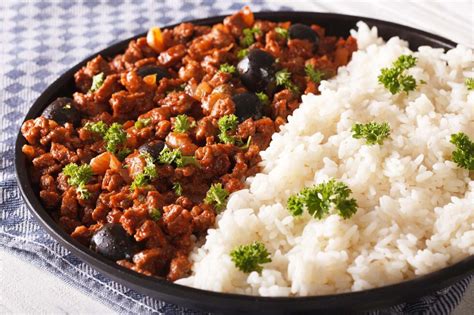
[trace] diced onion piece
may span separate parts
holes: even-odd
[[[90,161],[90,165],[94,174],[101,175],[105,174],[108,168],[112,169],[117,170],[121,168],[121,163],[114,154],[113,154],[109,152],[104,152],[99,155],[95,157]]]
[[[206,96],[210,94],[212,92],[212,88],[207,82],[203,81],[196,87],[196,89],[194,93],[194,98],[200,101]]]
[[[249,6],[246,6],[242,9],[243,19],[246,25],[250,27],[253,26],[254,22],[254,16]]]
[[[94,174],[105,174],[106,170],[109,168],[110,160],[110,153],[108,152],[104,152],[99,155],[95,157],[90,161],[90,165]]]
[[[155,52],[159,53],[163,51],[165,47],[164,46],[164,42],[161,30],[159,27],[151,27],[148,32],[146,37],[147,43]]]
[[[152,75],[148,75],[143,78],[143,80],[146,84],[151,85],[155,85],[156,83],[156,76],[158,75],[154,74],[150,74]]]
[[[338,47],[335,51],[335,55],[334,59],[337,66],[342,66],[347,64],[348,62],[350,53],[349,52],[346,48],[342,47]]]
[[[110,154],[110,157],[109,168],[113,170],[118,170],[122,167],[122,163],[119,160],[114,154]]]
[[[35,156],[35,150],[33,146],[29,145],[23,145],[22,150],[22,151],[31,161]]]

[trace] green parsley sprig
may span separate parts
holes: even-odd
[[[211,185],[211,186],[206,194],[204,201],[206,204],[213,205],[217,212],[221,211],[225,206],[226,204],[227,199],[229,195],[228,191],[224,188],[223,187],[221,183],[216,183]]]
[[[298,87],[291,81],[291,74],[287,69],[283,69],[279,71],[275,74],[276,84],[279,86],[283,86],[291,91],[295,93],[299,91]]]
[[[405,74],[405,70],[411,68],[416,65],[417,58],[410,55],[402,55],[395,61],[394,61],[391,68],[385,68],[381,69],[381,73],[378,77],[378,81],[393,94],[395,94],[401,91],[408,93],[416,88],[416,82],[415,78],[411,75]]]
[[[287,203],[287,207],[290,213],[294,216],[298,216],[302,215],[305,209],[313,218],[321,219],[330,214],[331,211],[334,211],[342,217],[346,219],[351,217],[357,210],[357,204],[356,200],[350,197],[351,191],[345,183],[336,181],[335,179],[330,179],[329,181],[303,189],[298,193],[289,197]]]
[[[163,164],[175,165],[177,167],[183,167],[187,165],[194,165],[198,167],[200,167],[200,165],[194,156],[186,156],[182,155],[182,152],[178,149],[174,149],[172,150],[167,147],[165,147],[160,153],[159,158],[158,156],[158,161]]]
[[[474,78],[466,78],[465,80],[465,84],[468,90],[474,90]]]
[[[93,76],[92,80],[92,84],[90,90],[89,88],[89,93],[92,93],[98,90],[103,84],[105,80],[105,74],[102,72],[98,74]]]
[[[237,55],[238,59],[242,59],[246,57],[248,55],[249,51],[249,49],[247,48],[242,49],[238,50]]]
[[[390,126],[387,122],[380,123],[374,122],[370,122],[366,124],[354,124],[352,128],[353,138],[358,139],[364,138],[367,145],[372,145],[377,144],[382,145],[384,140],[389,136],[391,131]]]
[[[179,182],[175,182],[177,183],[174,183],[172,187],[173,189],[173,190],[177,196],[181,196],[183,192],[183,190],[182,186]]]
[[[188,131],[191,128],[195,127],[196,125],[195,121],[190,122],[189,118],[186,114],[182,114],[177,116],[176,115],[173,125],[173,130],[176,132],[180,133],[184,133]]]
[[[236,267],[243,272],[248,273],[255,271],[261,273],[264,268],[260,265],[271,262],[270,254],[263,244],[259,242],[254,242],[251,244],[238,246],[238,247],[231,251],[230,256]]]
[[[122,125],[118,123],[114,123],[109,127],[103,121],[93,122],[88,122],[84,127],[85,129],[90,131],[96,133],[102,137],[106,143],[105,146],[106,150],[113,153],[117,153],[118,147],[125,143],[127,136],[127,134]]]
[[[155,208],[153,208],[149,210],[149,215],[152,220],[157,221],[162,217],[162,213],[159,209]]]
[[[456,146],[456,150],[452,152],[452,158],[455,163],[460,167],[472,171],[474,170],[474,143],[464,132],[460,132],[456,134],[452,134],[450,142]]]
[[[261,34],[261,30],[259,28],[253,27],[255,28],[247,28],[243,29],[243,36],[240,40],[241,47],[242,46],[247,47],[253,44],[255,40],[254,36],[260,34]]]
[[[147,185],[152,181],[158,177],[158,176],[156,168],[153,157],[148,153],[142,153],[141,156],[145,160],[146,164],[142,171],[143,172],[136,175],[130,187],[130,189],[132,192],[136,189],[143,186]]]
[[[323,78],[324,78],[325,74],[323,71],[316,69],[310,64],[309,64],[305,66],[305,71],[306,75],[310,78],[310,80],[317,84],[320,83]]]
[[[68,176],[67,183],[75,188],[77,193],[80,195],[81,199],[88,199],[90,196],[90,192],[87,190],[86,185],[92,177],[93,174],[91,166],[88,164],[84,164],[79,166],[75,163],[70,163],[64,167],[62,171],[64,175]]]
[[[228,133],[235,131],[238,125],[238,119],[236,115],[232,114],[228,115],[225,115],[218,119],[218,127],[220,132],[218,136],[221,142],[228,144],[235,144],[237,139],[235,136],[228,135],[230,134]]]
[[[233,65],[227,64],[229,63],[223,63],[225,64],[221,64],[219,68],[219,71],[224,73],[233,74],[236,72],[236,67]]]
[[[158,156],[158,161],[163,164],[168,164],[170,165],[174,163],[181,158],[182,155],[180,150],[178,149],[176,149],[172,150],[167,147],[165,147],[160,153],[159,158]]]
[[[119,146],[123,144],[126,140],[127,136],[127,134],[123,127],[120,123],[113,123],[108,129],[103,138],[105,139],[106,145],[105,147],[107,151],[114,153],[117,151],[118,147]]]
[[[201,166],[194,156],[190,156],[182,155],[181,158],[176,161],[176,166],[179,167],[183,167],[189,165],[193,165],[199,168],[201,167]]]
[[[289,34],[288,30],[282,27],[275,27],[275,31],[280,37],[284,39],[288,39],[289,35]]]
[[[108,126],[103,121],[100,121],[96,122],[87,122],[84,126],[85,129],[89,131],[97,134],[101,136],[102,137],[105,135],[108,129]]]
[[[268,95],[263,92],[258,92],[256,93],[255,93],[258,98],[263,105],[268,105],[269,103],[269,99]]]

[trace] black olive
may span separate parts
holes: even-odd
[[[111,260],[115,261],[123,259],[131,259],[133,255],[138,249],[137,245],[130,235],[128,235],[121,224],[107,223],[93,234],[90,244],[90,248],[100,254]]]
[[[274,67],[275,59],[271,54],[259,49],[252,49],[245,58],[240,61],[237,66],[241,81],[250,91],[257,92],[263,91],[268,94],[272,94],[275,87],[275,69]]]
[[[168,70],[164,67],[155,65],[146,65],[144,66],[143,66],[137,70],[137,74],[141,77],[144,77],[150,75],[156,74],[156,80],[157,82],[163,78],[165,77],[170,79],[171,75]]]
[[[161,152],[164,148],[165,147],[165,143],[164,142],[160,140],[156,140],[142,145],[137,150],[141,153],[149,153],[154,159],[158,158]]]
[[[241,122],[249,118],[260,119],[262,116],[263,105],[257,96],[253,93],[247,93],[243,93],[234,95],[232,99],[235,105],[235,114],[238,118],[240,122]]]
[[[72,124],[76,127],[80,125],[80,119],[81,121],[80,113],[72,104],[73,100],[70,98],[62,97],[58,98],[47,106],[45,110],[43,111],[42,116],[48,119],[53,120],[59,124],[63,125],[67,122],[74,123]]]
[[[317,45],[319,44],[319,37],[317,33],[310,27],[306,25],[298,23],[291,25],[289,29],[289,35],[290,39],[299,39],[308,40],[312,42]]]

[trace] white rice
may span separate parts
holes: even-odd
[[[458,167],[450,158],[455,146],[450,143],[450,134],[462,131],[474,139],[474,92],[467,90],[463,79],[474,76],[474,50],[460,46],[445,53],[440,49],[422,47],[416,52],[410,51],[406,42],[395,37],[384,43],[375,30],[360,22],[352,33],[358,40],[359,49],[346,67],[340,68],[335,78],[321,83],[321,95],[303,95],[303,102],[279,133],[274,135],[270,147],[262,153],[262,173],[248,179],[249,187],[231,195],[227,209],[218,218],[216,228],[209,231],[204,245],[195,249],[191,256],[194,263],[193,275],[176,283],[209,290],[266,296],[315,295],[362,290],[398,282],[434,271],[454,263],[474,253],[474,182],[468,171]],[[301,218],[293,218],[286,209],[287,198],[304,187],[333,178],[344,182],[351,188],[359,206],[358,212],[347,221],[335,214],[318,221],[306,214]],[[417,65],[408,71],[419,81],[424,80],[414,92],[392,95],[376,81],[381,68],[389,66],[400,54],[412,54],[418,58]],[[234,266],[229,254],[236,246],[261,241],[271,253],[272,262],[264,265],[263,273],[243,273]],[[355,122],[388,121],[393,134],[382,145],[366,146],[363,141],[352,138],[351,127]]]

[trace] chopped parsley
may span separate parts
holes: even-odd
[[[176,161],[176,166],[179,167],[183,167],[189,165],[193,165],[199,168],[200,167],[201,167],[199,163],[195,158],[194,156],[189,156],[181,155],[181,157],[177,160]]]
[[[82,183],[87,183],[91,178],[93,173],[92,170],[91,166],[87,164],[84,164],[80,166],[74,163],[70,163],[64,167],[62,171],[65,175],[69,177],[68,180],[68,184],[72,185],[73,186],[78,186]]]
[[[143,169],[143,172],[136,175],[129,189],[133,192],[136,188],[145,186],[145,185],[149,184],[152,180],[156,179],[158,175],[156,169],[156,168],[153,157],[148,153],[143,153],[142,152],[141,157],[145,159],[146,165]]]
[[[319,70],[315,69],[312,65],[309,64],[305,66],[305,71],[306,75],[310,78],[311,81],[318,84],[324,78],[325,74],[325,73]]]
[[[241,59],[245,58],[248,55],[249,51],[249,49],[247,48],[243,49],[241,49],[237,52],[237,56],[240,60]]]
[[[257,34],[261,34],[261,30],[258,28],[254,28],[247,28],[243,29],[243,36],[240,41],[240,44],[245,47],[247,47],[253,44],[255,40],[254,35]]]
[[[75,187],[76,192],[80,195],[80,198],[86,200],[90,198],[90,193],[85,185],[85,184],[80,183],[77,187]]]
[[[326,216],[332,211],[334,211],[345,219],[350,218],[357,210],[357,203],[355,199],[349,197],[352,192],[345,183],[336,181],[335,179],[331,179],[327,182],[302,189],[300,192],[294,195],[290,196],[287,202],[287,207],[290,213],[294,216],[298,216],[302,215],[304,210],[308,211],[309,214],[315,218],[320,219]]]
[[[180,150],[178,149],[176,149],[172,150],[167,147],[165,147],[160,153],[159,157],[158,159],[160,163],[165,164],[171,164],[175,163],[176,160],[180,159],[182,155]]]
[[[404,73],[404,71],[416,65],[417,58],[410,55],[402,55],[395,61],[394,61],[391,68],[385,68],[381,69],[381,73],[378,77],[378,81],[393,94],[403,91],[407,93],[415,89],[416,87],[416,80],[412,75],[408,75]]]
[[[472,171],[474,170],[474,143],[464,132],[460,132],[456,134],[452,134],[450,142],[456,146],[456,150],[452,152],[452,158],[455,163],[460,167]]]
[[[87,122],[84,127],[87,130],[91,132],[93,132],[101,136],[102,137],[105,135],[108,129],[108,126],[103,121],[100,121],[96,122]]]
[[[417,58],[410,55],[402,55],[393,63],[393,67],[398,68],[404,70],[408,69],[416,65],[417,59]]]
[[[214,183],[216,184],[212,184],[208,191],[204,200],[205,204],[213,205],[217,212],[221,211],[225,206],[227,198],[228,198],[229,194],[227,190],[223,188],[222,184],[220,183]]]
[[[158,161],[163,164],[167,164],[171,165],[173,164],[177,167],[183,167],[187,165],[194,165],[198,167],[200,167],[200,165],[194,157],[195,156],[183,156],[180,150],[178,149],[174,149],[172,150],[167,147],[165,147],[160,153],[159,158],[158,156]]]
[[[183,190],[182,186],[179,182],[175,182],[177,183],[174,183],[172,189],[173,187],[173,190],[177,196],[181,196],[183,192]]]
[[[126,141],[127,135],[126,131],[124,130],[122,125],[118,123],[113,123],[108,129],[105,134],[103,138],[106,143],[106,147],[105,145],[106,150],[110,152],[115,153],[120,145],[121,145]]]
[[[88,164],[84,164],[80,166],[74,163],[70,163],[64,167],[62,171],[64,175],[68,176],[67,183],[75,188],[77,193],[80,195],[81,199],[88,199],[90,196],[90,194],[86,187],[87,182],[91,179],[93,174],[91,166]]]
[[[289,36],[288,30],[284,28],[280,27],[277,27],[274,29],[276,33],[284,39],[287,39]]]
[[[474,78],[466,78],[465,81],[465,85],[466,85],[468,90],[474,90]]]
[[[286,69],[282,69],[276,73],[276,81],[277,85],[283,85],[283,86],[287,85],[287,81],[291,81],[291,73]]]
[[[233,74],[236,72],[236,69],[234,65],[231,65],[227,63],[225,63],[220,65],[219,71],[224,73]]]
[[[140,173],[136,175],[131,185],[130,186],[130,191],[133,192],[138,188],[146,185],[149,183],[147,178],[144,173]]]
[[[220,131],[220,132],[218,136],[221,142],[228,144],[233,144],[237,141],[236,137],[229,135],[229,132],[231,132],[235,131],[238,125],[238,119],[236,115],[232,114],[228,115],[225,115],[221,117],[218,121],[218,127]]]
[[[271,262],[270,254],[263,244],[259,242],[253,242],[252,244],[242,245],[238,247],[231,251],[230,256],[236,267],[243,272],[248,273],[255,271],[259,273],[263,270],[262,264]]]
[[[255,93],[258,98],[263,105],[268,105],[269,103],[269,99],[268,95],[263,92],[258,92],[256,93]]]
[[[390,126],[387,122],[380,123],[374,122],[370,122],[366,124],[354,124],[352,128],[353,138],[358,139],[365,138],[367,145],[372,145],[377,144],[382,145],[384,140],[389,136],[391,131]]]
[[[118,123],[113,123],[109,128],[103,121],[99,121],[94,123],[88,122],[84,127],[85,129],[90,131],[96,133],[102,137],[106,143],[105,146],[106,150],[113,153],[116,153],[119,146],[123,144],[126,140],[127,134],[122,125]],[[121,149],[121,155],[128,155],[131,151],[127,148]]]
[[[137,120],[134,125],[136,129],[141,129],[147,126],[151,123],[151,118],[142,118]]]
[[[153,179],[157,177],[157,173],[153,157],[148,153],[142,153],[141,156],[145,159],[146,165],[144,168],[143,173],[148,177],[151,179]]]
[[[105,78],[105,74],[102,72],[98,74],[94,76],[93,75],[91,89],[90,87],[89,93],[92,93],[96,91],[103,85]]]
[[[151,219],[155,221],[159,220],[162,216],[162,214],[160,210],[156,208],[153,208],[149,210],[149,215]]]
[[[278,71],[275,76],[277,86],[283,86],[293,92],[298,92],[298,88],[291,80],[291,74],[287,69],[283,69],[279,71]]]
[[[188,116],[184,114],[182,114],[177,116],[176,115],[173,125],[173,130],[176,132],[180,133],[184,133],[188,131],[191,128],[195,127],[196,125],[195,121],[192,121],[192,123],[190,123]]]

